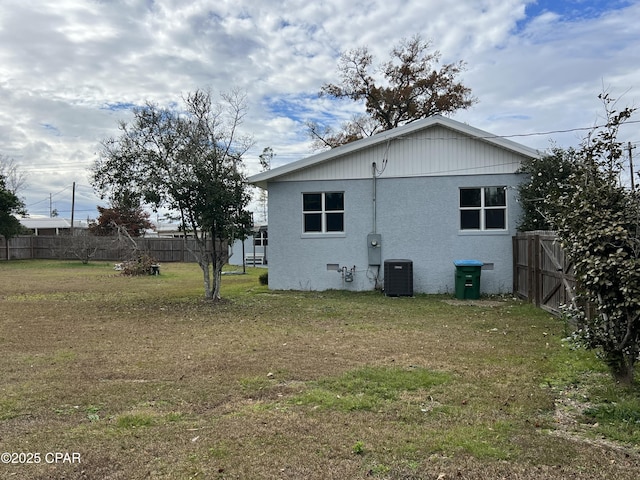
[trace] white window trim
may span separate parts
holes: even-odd
[[[459,187],[458,192],[458,229],[460,234],[504,234],[509,232],[508,215],[508,192],[506,186],[498,185],[487,185],[483,186],[479,186]],[[496,210],[499,209],[505,211],[505,228],[498,229],[493,228],[487,229],[485,223],[485,210]],[[471,189],[480,189],[481,193],[481,203],[480,207],[462,207],[460,204],[460,194],[461,190],[469,190]],[[505,191],[505,206],[485,206],[485,188],[503,188]],[[480,210],[480,229],[462,229],[460,215],[460,211],[473,211]]]
[[[345,209],[339,210],[326,210],[325,203],[326,194],[337,193],[341,193],[343,196],[343,203],[344,201],[344,191],[312,191],[308,192],[302,192],[301,198],[302,206],[302,238],[334,237],[345,237]],[[327,223],[326,219],[327,213],[341,213],[343,216],[343,231],[327,231]],[[315,232],[307,232],[304,230],[305,226],[305,213],[312,214],[321,214],[321,231]],[[317,211],[304,211],[304,194],[321,194],[321,210]]]
[[[261,247],[268,246],[268,233],[266,236],[264,230],[260,230],[260,231],[255,233],[253,237],[254,242],[254,246],[259,246]]]

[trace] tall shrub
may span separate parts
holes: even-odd
[[[555,146],[549,153],[538,158],[527,159],[523,161],[518,173],[526,174],[528,178],[518,186],[518,198],[522,211],[518,224],[518,231],[549,230],[554,229],[552,222],[556,212],[554,206],[558,197],[562,192],[564,186],[573,172],[576,164],[576,153],[574,149],[563,149]]]
[[[565,251],[574,264],[577,281],[577,303],[571,311],[579,320],[578,338],[589,348],[598,349],[618,380],[628,384],[633,383],[635,366],[640,350],[640,199],[637,193],[624,184],[623,145],[617,140],[620,127],[630,118],[634,110],[629,108],[618,111],[614,110],[615,102],[604,93],[601,97],[605,106],[607,125],[593,131],[583,146],[577,151],[575,169],[562,186],[560,195],[547,197],[554,224]],[[593,315],[586,315],[586,305],[593,307]]]

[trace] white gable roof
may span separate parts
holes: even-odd
[[[442,116],[438,115],[424,119],[314,155],[250,177],[248,181],[265,189],[268,181],[317,179],[320,171],[322,178],[370,178],[372,160],[379,163],[390,157],[398,159],[386,173],[390,176],[397,176],[487,173],[513,173],[523,158],[536,158],[540,156],[538,151],[512,141]],[[407,141],[390,155],[389,148],[398,141]],[[410,145],[415,141],[427,146],[416,148]],[[437,147],[437,143],[446,144],[446,147]],[[479,151],[485,149],[485,155],[479,155]]]
[[[39,229],[71,229],[71,220],[60,217],[52,217],[34,216],[24,217],[16,216],[16,217],[24,227],[32,230]],[[74,227],[77,228],[84,229],[88,228],[88,224],[86,220],[74,220]]]
[[[70,222],[63,218],[57,217],[47,217],[41,218],[23,217],[19,219],[21,224],[25,227],[31,229],[53,229],[57,228],[62,229],[70,229],[71,227]]]

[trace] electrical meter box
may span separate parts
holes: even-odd
[[[381,235],[379,234],[372,233],[367,235],[368,253],[368,264],[371,266],[379,266],[382,264],[381,259]]]

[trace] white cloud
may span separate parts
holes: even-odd
[[[201,87],[210,87],[214,93],[240,87],[247,91],[250,111],[244,126],[256,139],[256,146],[247,159],[249,169],[257,169],[257,155],[268,145],[276,152],[276,163],[292,161],[310,153],[304,121],[330,116],[338,121],[347,120],[359,106],[320,99],[316,96],[323,82],[337,82],[336,69],[339,52],[366,45],[380,62],[400,39],[417,34],[431,40],[445,62],[466,61],[468,68],[462,77],[481,103],[453,117],[497,134],[520,134],[592,126],[600,109],[596,97],[605,85],[616,95],[629,91],[622,103],[638,104],[640,50],[636,30],[640,15],[638,2],[610,2],[605,12],[597,0],[559,10],[528,0],[462,0],[444,3],[438,0],[357,0],[353,2],[290,0],[263,2],[244,0],[212,2],[207,0],[48,0],[4,0],[0,6],[0,152],[18,160],[29,175],[29,189],[23,193],[33,213],[48,213],[48,194],[60,192],[58,210],[68,216],[71,201],[64,199],[73,181],[82,187],[81,210],[92,211],[99,202],[87,187],[87,168],[95,157],[100,140],[116,133],[116,120],[129,118],[125,107],[150,100],[166,105],[179,102],[182,95]],[[566,145],[577,144],[578,133],[515,138],[538,149],[547,147],[551,137]]]

